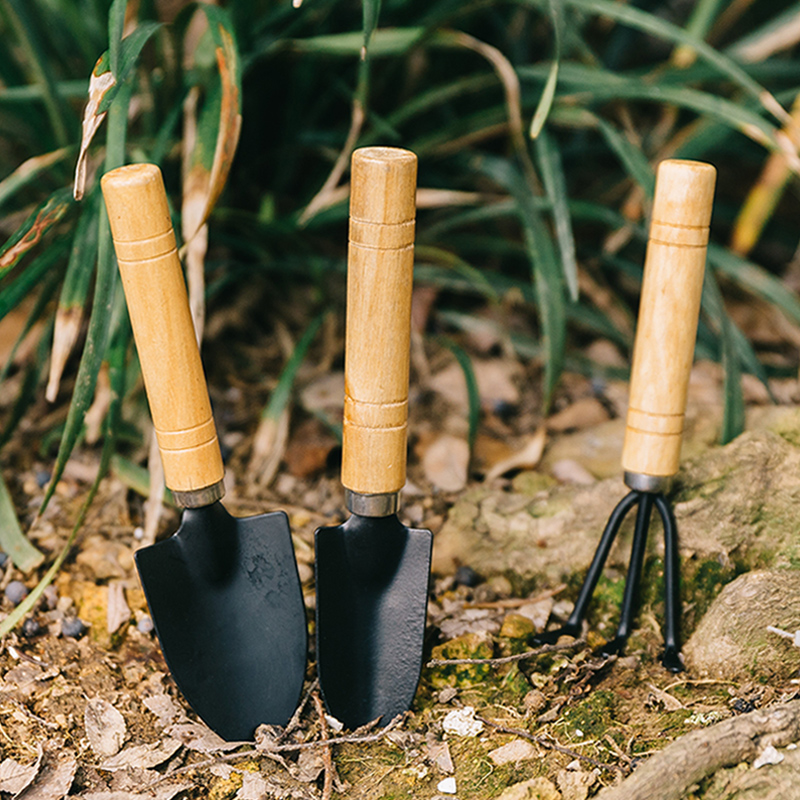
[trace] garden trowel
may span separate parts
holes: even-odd
[[[398,496],[406,477],[410,328],[417,156],[406,150],[371,146],[353,152],[348,265],[342,481],[350,517],[341,525],[316,531],[317,653],[320,686],[329,712],[351,729],[379,718],[382,726],[410,707],[421,673],[432,541],[431,531],[406,528],[396,516]]]
[[[198,715],[225,740],[249,740],[260,723],[285,725],[296,708],[304,677],[306,653],[306,615],[286,514],[279,512],[234,519],[219,502],[223,494],[223,465],[161,175],[155,165],[139,164],[116,169],[103,176],[102,187],[168,488],[184,511],[180,528],[172,537],[136,552],[136,563],[165,659],[180,690]]]

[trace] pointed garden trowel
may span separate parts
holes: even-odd
[[[136,563],[165,658],[179,689],[199,716],[225,740],[251,740],[259,723],[285,725],[296,708],[304,677],[306,653],[306,618],[287,516],[279,512],[239,519],[231,516],[219,502],[223,494],[223,465],[161,175],[155,165],[139,164],[119,168],[103,176],[102,187],[167,483],[179,505],[185,508],[178,532],[166,540],[136,552]]]
[[[411,706],[421,672],[432,541],[431,531],[407,529],[396,516],[398,494],[406,479],[410,322],[415,218],[416,156],[407,150],[371,146],[354,152],[352,162],[348,267],[342,481],[351,518],[339,526],[316,531],[317,653],[320,686],[329,712],[351,729],[379,718],[383,726]]]

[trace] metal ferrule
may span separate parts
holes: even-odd
[[[624,471],[624,483],[631,489],[637,491],[656,494],[667,492],[672,482],[672,476],[656,476],[633,472]]]
[[[210,486],[195,490],[183,491],[172,490],[173,497],[177,505],[183,508],[196,508],[208,506],[221,499],[225,493],[224,484],[221,479],[220,481]]]
[[[396,513],[398,509],[398,493],[368,494],[357,493],[345,487],[345,501],[347,509],[352,513],[364,517],[385,517]]]

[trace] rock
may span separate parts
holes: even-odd
[[[800,668],[800,649],[790,641],[768,631],[766,626],[773,626],[789,631],[800,629],[800,570],[782,569],[770,569],[753,571],[740,576],[726,586],[712,604],[683,649],[688,665],[694,672],[725,680],[751,680],[755,678],[787,678]]]
[[[489,752],[488,755],[495,765],[499,766],[510,763],[518,763],[525,760],[530,760],[539,757],[539,753],[533,744],[523,739],[516,739]]]
[[[559,772],[556,779],[558,787],[562,795],[563,800],[585,800],[588,796],[589,790],[597,780],[597,775],[593,772],[566,769]]]
[[[796,534],[797,509],[800,502],[800,409],[785,409],[752,419],[768,428],[747,432],[725,447],[711,447],[696,459],[685,463],[676,480],[676,490],[672,496],[678,527],[681,555],[694,557],[695,562],[712,561],[732,575],[754,566],[786,566],[800,562],[800,538]],[[465,492],[452,508],[434,543],[433,570],[440,574],[452,574],[459,564],[471,564],[486,577],[511,572],[553,585],[587,569],[610,512],[627,492],[617,466],[617,476],[586,486],[562,485],[532,493],[495,491],[482,487]],[[616,542],[607,561],[610,567],[626,567],[627,549]],[[619,537],[623,543],[629,542],[631,525],[627,521]],[[663,540],[658,535],[653,543],[657,554],[663,554]]]
[[[444,732],[448,734],[466,737],[476,737],[483,731],[484,723],[475,717],[475,709],[471,706],[466,706],[454,710],[448,713],[445,717],[442,724]]]
[[[517,639],[525,639],[536,631],[533,621],[529,617],[513,612],[506,615],[503,621],[499,634],[502,637]]]

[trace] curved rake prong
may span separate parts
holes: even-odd
[[[665,551],[664,568],[665,613],[664,636],[665,649],[662,658],[662,665],[671,672],[681,672],[684,667],[680,656],[679,633],[680,603],[680,573],[677,534],[677,527],[672,508],[661,494],[655,496],[655,503],[660,515],[664,530]]]
[[[654,500],[652,493],[640,492],[638,500],[638,508],[630,558],[617,632],[615,638],[607,643],[600,651],[607,655],[618,654],[623,651],[631,631],[633,617],[639,600],[641,577],[646,547],[647,536]]]
[[[639,501],[639,492],[631,490],[617,505],[612,512],[606,525],[572,612],[566,623],[562,627],[555,630],[542,633],[535,638],[534,643],[538,645],[555,643],[563,635],[576,637],[581,633],[582,623],[589,603],[610,550],[625,516]]]

